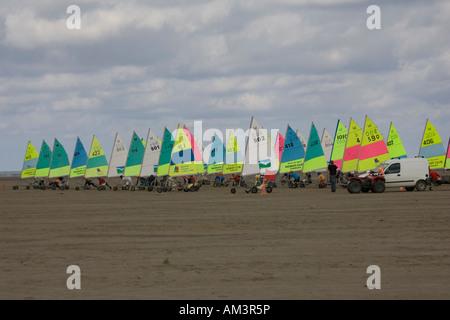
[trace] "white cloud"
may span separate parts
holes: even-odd
[[[54,125],[63,124],[59,136],[74,137],[85,133],[86,144],[95,132],[108,149],[117,130],[126,140],[134,129],[144,136],[150,126],[159,136],[165,125],[173,129],[177,123],[204,120],[204,127],[229,128],[247,128],[253,114],[265,128],[279,128],[283,134],[288,122],[307,136],[312,120],[320,132],[324,126],[331,134],[338,118],[347,124],[351,116],[362,126],[365,113],[383,130],[393,121],[405,142],[411,156],[415,155],[425,119],[430,118],[446,140],[450,118],[450,43],[445,36],[450,27],[448,1],[413,2],[386,2],[382,7],[382,29],[376,32],[368,31],[365,25],[367,1],[254,0],[246,1],[229,0],[161,1],[152,2],[115,0],[96,2],[81,0],[77,2],[82,11],[82,30],[67,31],[65,9],[72,2],[48,0],[37,1],[25,0],[21,3],[10,1],[0,8],[0,17],[5,23],[0,32],[0,68],[0,108],[2,116],[0,126],[4,139],[0,143],[0,149],[4,149],[8,140],[20,145],[31,139],[41,140],[55,135]],[[1,162],[0,170],[20,167],[22,153]]]
[[[307,21],[298,14],[286,13],[270,15],[261,18],[250,23],[248,27],[244,30],[244,34],[249,40],[267,42],[271,45],[284,47],[304,42],[314,37],[320,29],[319,27],[310,25]]]

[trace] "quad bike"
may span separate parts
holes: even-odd
[[[370,171],[370,173],[365,176],[353,177],[347,177],[348,182],[347,189],[349,193],[359,193],[361,192],[366,193],[370,191],[376,193],[383,193],[386,187],[385,183],[385,179],[383,175],[377,175],[374,171]]]

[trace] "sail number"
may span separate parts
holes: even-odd
[[[368,136],[368,141],[371,142],[376,141],[380,139],[380,135],[379,134],[375,134],[377,135]]]
[[[286,143],[284,147],[286,149],[288,149],[294,147],[294,145],[291,141],[290,143]]]
[[[257,136],[257,137],[253,139],[254,143],[261,142],[261,141],[265,141],[265,137],[263,136]]]
[[[434,139],[430,138],[431,139],[427,139],[423,141],[424,146],[425,145],[429,145],[434,144]]]

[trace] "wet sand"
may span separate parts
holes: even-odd
[[[246,194],[242,188],[232,195],[229,188],[202,187],[198,192],[173,192],[161,193],[143,191],[51,190],[26,190],[22,181],[19,190],[11,190],[17,180],[1,178],[0,183],[0,299],[7,299],[232,299],[272,299],[276,300],[333,299],[450,299],[450,184],[421,192],[402,192],[397,189],[389,189],[383,194],[350,194],[340,186],[335,194],[313,185],[298,189],[279,186],[270,194]],[[370,290],[366,287],[367,267],[377,264],[381,270],[381,290]],[[68,265],[78,265],[81,270],[81,290],[69,290],[66,286]]]

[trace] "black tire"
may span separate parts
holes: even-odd
[[[167,187],[163,187],[162,190],[163,192],[167,192],[168,188],[167,190]]]
[[[46,190],[46,186],[42,186],[41,188],[42,190]]]
[[[421,180],[417,181],[417,182],[415,187],[417,191],[422,191],[426,190],[427,185],[425,181],[424,180]]]
[[[235,194],[236,192],[236,188],[231,188],[231,190],[230,190],[232,194]]]
[[[185,192],[188,192],[189,190],[190,189],[186,187],[182,190]]]
[[[149,192],[153,191],[153,187],[149,186],[147,189],[148,193]]]
[[[255,186],[254,185],[251,189],[252,194],[253,193],[257,193],[258,191],[257,187]]]
[[[178,191],[183,191],[183,187],[178,187]]]
[[[362,190],[362,183],[359,181],[355,180],[350,182],[347,189],[349,193],[360,193]]]
[[[410,191],[408,192],[414,191],[415,187],[405,187],[406,191]]]
[[[75,186],[75,190],[78,191],[81,189],[77,186],[76,188]]]
[[[52,190],[56,190],[57,187],[54,185],[52,186]]]
[[[380,180],[374,183],[372,187],[372,192],[377,193],[383,193],[385,191],[386,187],[385,182]]]
[[[213,183],[213,187],[218,187],[221,185],[216,181]]]
[[[272,191],[272,187],[268,186],[266,189],[267,193],[271,193]]]
[[[157,192],[160,193],[162,192],[162,188],[160,186],[158,189],[157,187]]]
[[[97,187],[98,191],[101,191],[105,189],[101,186],[99,186]]]
[[[136,190],[134,186],[132,188],[131,186],[131,191],[135,191]]]
[[[116,186],[114,187],[113,188],[114,191],[118,191],[118,187]]]
[[[303,188],[306,187],[305,183],[301,182],[299,186],[301,187],[299,188]]]

